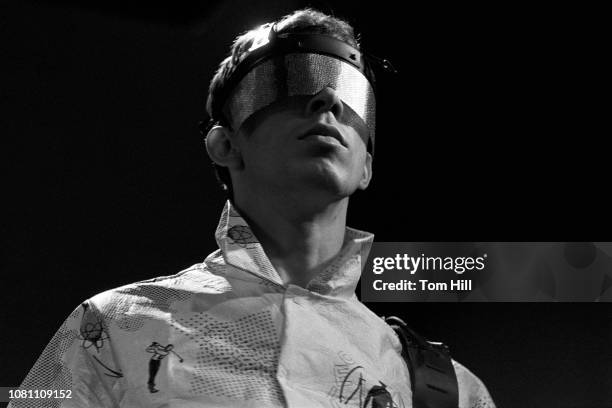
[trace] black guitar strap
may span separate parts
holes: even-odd
[[[384,320],[391,326],[398,335],[402,346],[402,355],[409,369],[411,385],[413,396],[413,408],[458,408],[458,385],[455,372],[447,345],[440,343],[429,342],[413,331],[400,319],[396,317],[389,317]]]

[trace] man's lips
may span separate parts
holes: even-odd
[[[340,144],[346,148],[348,147],[346,141],[342,135],[339,130],[332,126],[320,123],[312,127],[308,131],[298,138],[300,140],[304,139],[310,136],[316,135],[325,136],[331,137],[337,140]]]

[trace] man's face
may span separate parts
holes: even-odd
[[[371,157],[366,148],[368,135],[366,127],[362,120],[340,100],[332,88],[328,87],[313,96],[295,96],[275,103],[251,116],[242,127],[234,139],[242,156],[244,167],[238,176],[245,183],[255,188],[266,189],[277,189],[281,191],[300,190],[330,194],[336,198],[349,196],[358,188],[366,188],[371,174]]]

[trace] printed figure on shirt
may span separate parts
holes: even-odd
[[[150,393],[155,393],[159,391],[155,387],[155,378],[160,366],[163,359],[171,353],[174,353],[182,364],[183,360],[181,357],[173,351],[174,346],[171,344],[164,346],[156,342],[152,342],[145,350],[149,353],[153,353],[149,362],[149,379],[147,383]]]

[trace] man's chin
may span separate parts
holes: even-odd
[[[317,167],[311,171],[304,171],[308,169],[303,169],[300,173],[300,180],[295,183],[302,189],[305,195],[315,195],[326,199],[327,200],[332,199],[336,200],[349,196],[356,188],[350,185],[347,181],[338,171],[334,171],[334,169]]]

